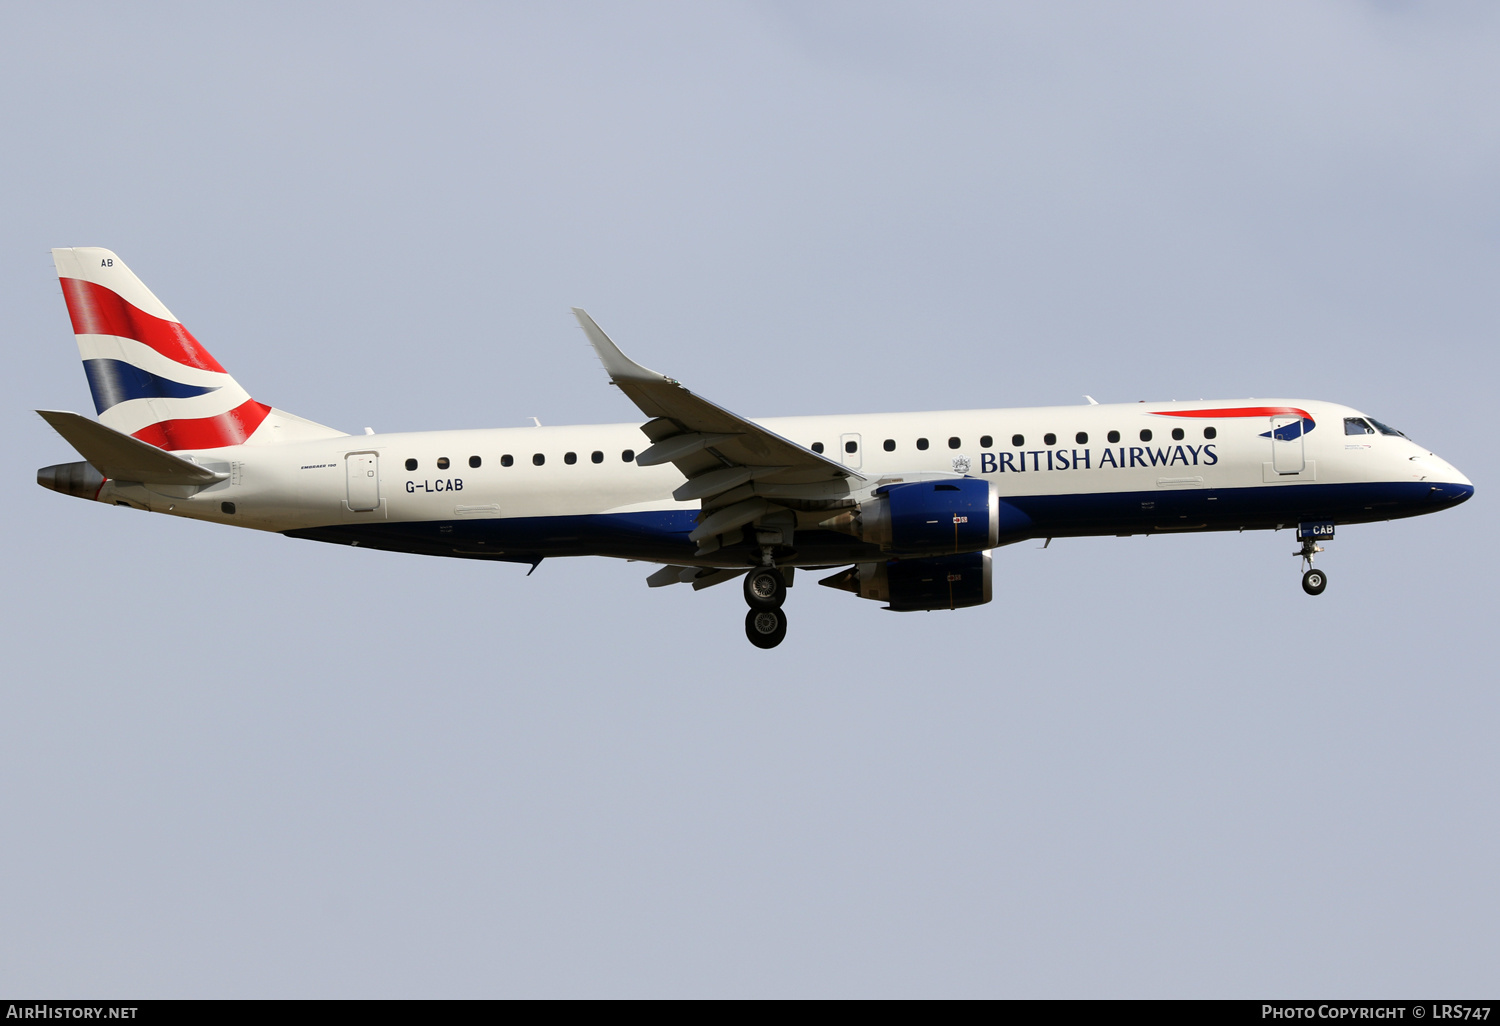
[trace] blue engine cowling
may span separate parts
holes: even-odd
[[[987,481],[967,478],[953,480],[918,482],[892,485],[877,491],[876,495],[885,498],[891,550],[905,552],[947,551],[954,554],[994,548],[998,543],[998,497]]]
[[[988,603],[992,597],[992,561],[988,552],[973,552],[958,555],[899,560],[858,565],[818,582],[824,585],[853,592],[863,598],[889,603],[887,608],[894,611],[923,611],[964,608]]]
[[[955,554],[989,549],[1027,537],[1035,527],[1029,516],[1016,506],[1000,500],[991,484],[981,479],[944,476],[940,478],[897,483],[878,488],[871,499],[819,523],[821,527],[855,535],[889,553],[914,556]]]

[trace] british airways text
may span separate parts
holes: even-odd
[[[1182,465],[1187,466],[1211,466],[1217,464],[1218,458],[1213,444],[1181,445],[1161,447],[1139,446],[1107,448],[1097,452],[1091,449],[1054,449],[980,454],[980,473],[1028,472],[1079,469],[1123,468]]]

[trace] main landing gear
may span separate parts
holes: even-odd
[[[750,608],[745,618],[745,631],[750,642],[758,648],[767,649],[774,648],[784,640],[787,629],[786,615],[782,607],[785,600],[787,588],[783,574],[775,566],[760,566],[749,571],[744,580],[744,596]]]

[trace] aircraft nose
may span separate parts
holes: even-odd
[[[1422,470],[1422,479],[1431,486],[1430,501],[1456,505],[1468,499],[1474,494],[1474,487],[1471,481],[1451,464],[1430,452],[1422,456],[1412,458],[1414,464]]]
[[[1426,479],[1431,486],[1430,501],[1449,505],[1456,505],[1469,499],[1474,494],[1475,488],[1471,481],[1451,464],[1432,453],[1423,461],[1436,472]]]
[[[1445,504],[1456,505],[1468,500],[1474,493],[1475,487],[1465,479],[1462,483],[1452,482],[1445,482],[1432,485],[1430,496],[1432,501]]]

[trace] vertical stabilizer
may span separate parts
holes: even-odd
[[[246,443],[343,435],[339,432],[286,414],[254,400],[113,252],[99,247],[55,248],[52,253],[99,419],[108,427],[166,450],[209,449]]]

